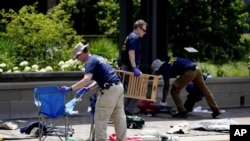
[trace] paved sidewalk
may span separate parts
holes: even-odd
[[[161,132],[165,133],[173,126],[182,122],[186,122],[190,125],[198,122],[202,120],[213,120],[211,117],[211,113],[190,113],[188,119],[173,119],[170,115],[161,113],[156,116],[158,117],[152,117],[142,116],[145,120],[145,126],[141,129],[128,129],[127,132],[128,136],[133,136],[142,131],[143,130],[157,130]],[[189,134],[168,134],[174,136],[178,136],[181,141],[229,141],[229,134],[228,132],[204,131],[195,130],[191,130]],[[84,113],[79,115],[71,117],[71,122],[72,122],[75,133],[72,137],[79,140],[87,140],[89,136],[90,130],[90,116],[88,113]],[[244,107],[240,108],[226,108],[224,113],[218,118],[223,119],[227,119],[229,118],[235,121],[239,124],[249,124],[250,118],[250,107]],[[0,137],[4,137],[8,138],[13,137],[28,137],[20,133],[19,129],[15,130],[4,130],[0,129]],[[12,120],[13,123],[17,123],[19,128],[27,125],[32,122],[37,121],[37,119],[21,119],[22,123],[18,120]],[[109,124],[107,132],[108,135],[114,133],[114,128],[112,124]],[[48,141],[56,141],[60,139],[53,137],[48,137]],[[37,138],[33,139],[23,139],[26,141],[37,141]],[[3,120],[0,124],[4,122]]]

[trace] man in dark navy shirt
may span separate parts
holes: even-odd
[[[140,19],[134,23],[133,30],[126,38],[124,42],[122,47],[121,58],[121,69],[126,71],[130,71],[133,72],[135,77],[139,77],[142,73],[139,69],[140,60],[141,56],[141,43],[140,38],[142,38],[146,33],[147,28],[147,24],[144,20]],[[129,98],[125,98],[125,106],[126,114],[132,114],[137,112],[135,107],[133,106],[139,102],[140,101],[135,99]],[[123,85],[126,87],[126,84]]]
[[[211,91],[208,89],[204,81],[202,71],[197,67],[196,63],[190,60],[185,59],[176,57],[167,57],[166,61],[164,62],[158,59],[154,60],[151,66],[151,68],[154,74],[159,74],[163,76],[164,84],[162,102],[165,102],[169,91],[170,78],[176,78],[170,92],[179,112],[177,113],[172,115],[172,117],[177,118],[186,118],[188,112],[185,108],[182,100],[180,96],[180,91],[191,82],[193,82],[196,87],[201,91],[205,98],[212,111],[213,111],[212,116],[214,118],[221,114],[220,113],[218,106]]]
[[[127,127],[126,122],[126,116],[124,110],[124,93],[123,95],[124,90],[123,85],[120,81],[120,79],[113,69],[109,64],[106,59],[100,56],[90,54],[88,50],[88,44],[86,45],[80,43],[75,46],[73,53],[73,58],[85,63],[85,70],[84,77],[79,81],[74,84],[70,87],[65,86],[61,87],[62,92],[67,92],[75,90],[82,88],[83,92],[99,87],[101,88],[96,101],[95,110],[94,120],[95,126],[95,141],[102,141],[107,140],[106,132],[109,119],[113,121],[116,133],[117,141],[126,141],[126,131]]]
[[[141,43],[140,38],[142,38],[146,33],[147,28],[147,24],[144,20],[140,19],[134,23],[134,27],[132,32],[127,36],[125,40],[122,48],[121,59],[121,66],[123,70],[131,71],[133,72],[135,76],[140,76],[141,72],[138,68],[139,63],[140,65],[141,51]]]

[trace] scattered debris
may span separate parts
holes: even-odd
[[[167,131],[167,133],[172,134],[186,134],[190,133],[190,127],[189,123],[185,122],[181,123],[180,123],[176,125],[175,125]]]
[[[14,130],[18,128],[18,125],[14,123],[10,122],[5,122],[0,125],[0,129],[10,130]]]

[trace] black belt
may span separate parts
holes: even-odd
[[[112,83],[104,83],[102,87],[100,88],[104,89],[108,89],[112,86],[119,85],[121,83],[119,82],[116,82]]]

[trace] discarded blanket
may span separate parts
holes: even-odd
[[[200,130],[215,131],[230,131],[230,125],[233,125],[238,124],[237,122],[231,119],[219,119],[215,120],[211,119],[213,120],[203,120],[199,122],[192,125],[191,126],[190,128],[194,130]]]

